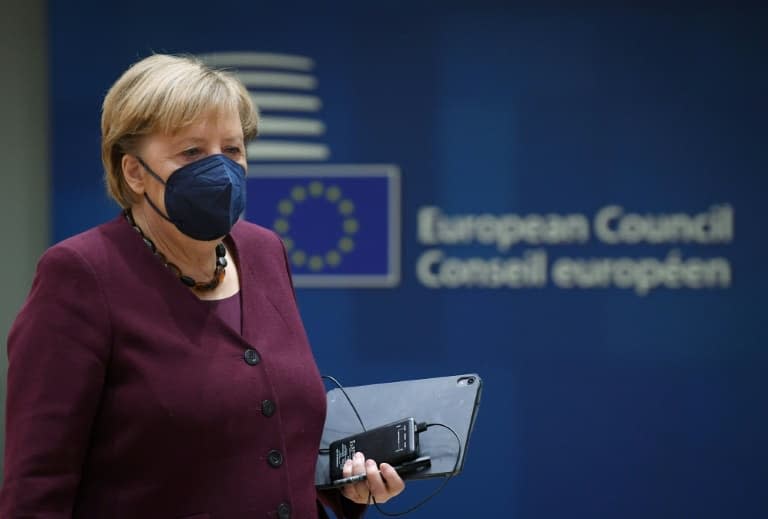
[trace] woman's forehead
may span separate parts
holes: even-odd
[[[243,133],[242,124],[238,113],[234,110],[222,109],[213,109],[198,117],[189,123],[172,129],[166,135],[172,138],[209,138],[215,136],[219,138],[243,138]]]

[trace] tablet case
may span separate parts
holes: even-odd
[[[455,431],[461,441],[460,450],[454,434],[442,427],[432,427],[420,434],[421,456],[431,456],[431,467],[408,477],[414,479],[445,476],[460,473],[463,467],[469,438],[471,434],[479,405],[482,388],[482,379],[476,374],[461,375],[349,387],[344,388],[359,414],[367,430],[405,418],[412,417],[418,422],[446,424]],[[336,388],[327,392],[327,413],[316,470],[316,485],[320,487],[331,486],[328,454],[323,451],[334,441],[361,432],[362,427],[349,402],[340,389]]]

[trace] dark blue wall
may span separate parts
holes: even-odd
[[[425,2],[368,9],[349,1],[321,10],[315,2],[275,3],[136,2],[50,2],[52,108],[53,234],[56,241],[115,216],[117,209],[104,195],[99,154],[99,106],[107,89],[129,64],[153,52],[267,51],[312,57],[327,131],[320,139],[331,149],[330,164],[395,164],[402,174],[401,281],[393,288],[299,289],[300,307],[321,368],[349,385],[477,371],[485,380],[485,394],[463,474],[414,517],[509,517],[534,519],[572,517],[762,517],[768,514],[766,339],[765,314],[759,301],[768,288],[763,271],[767,254],[765,226],[767,92],[765,10],[612,8],[526,9],[490,2]],[[699,213],[724,203],[734,210],[733,238],[716,243],[605,244],[590,230],[589,241],[568,244],[519,244],[503,252],[483,243],[426,245],[417,236],[418,209],[436,205],[447,215],[580,214],[589,219],[612,203],[639,214]],[[434,247],[453,257],[521,257],[527,249],[544,249],[550,269],[558,258],[664,258],[676,249],[684,260],[722,258],[731,274],[704,288],[658,286],[644,296],[614,280],[605,288],[562,288],[549,276],[544,286],[429,288],[416,276],[416,264],[424,252]],[[396,509],[427,493],[430,483],[416,483],[389,508]]]

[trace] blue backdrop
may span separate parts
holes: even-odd
[[[376,242],[376,273],[391,267],[387,284],[298,289],[300,308],[321,369],[349,385],[472,372],[485,378],[484,396],[464,472],[414,517],[508,517],[523,518],[600,517],[765,517],[768,511],[766,316],[759,302],[768,288],[762,270],[767,258],[764,210],[767,132],[766,11],[754,9],[516,8],[508,2],[395,2],[382,9],[345,1],[321,8],[314,2],[273,3],[135,2],[50,2],[53,240],[57,241],[115,216],[117,208],[104,194],[99,153],[99,106],[108,88],[129,64],[154,52],[207,54],[228,51],[286,54],[305,58],[290,72],[311,80],[291,92],[304,91],[313,123],[286,140],[277,123],[263,138],[304,143],[292,157],[254,159],[251,174],[273,163],[344,165],[357,172],[364,164],[383,165],[398,173],[388,199],[378,197],[378,236],[393,240]],[[294,269],[320,279],[333,270],[333,258],[352,261],[352,249],[339,243],[336,257],[319,245],[317,269],[293,257]],[[433,482],[419,482],[388,508],[398,510],[429,492]],[[601,233],[594,220],[613,205],[643,217],[611,218]],[[256,175],[249,183],[249,217],[258,218],[261,193]],[[296,115],[264,107],[265,118]],[[442,224],[428,219],[429,206],[443,214]],[[712,205],[726,208],[703,223]],[[393,255],[397,265],[384,266],[382,254]],[[275,209],[262,223],[276,226]],[[360,210],[360,233],[370,228]],[[363,194],[354,207],[369,207]],[[571,227],[556,225],[571,214]],[[605,242],[618,232],[620,243]]]

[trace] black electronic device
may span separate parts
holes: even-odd
[[[454,476],[462,471],[469,441],[479,407],[483,384],[479,374],[464,374],[454,376],[402,381],[332,389],[327,393],[327,414],[316,469],[316,485],[320,488],[331,486],[337,478],[332,478],[330,467],[334,462],[329,447],[337,440],[359,434],[363,427],[373,427],[398,421],[405,417],[414,417],[417,421],[417,431],[419,457],[430,457],[430,465],[409,474],[409,479],[417,479]],[[368,451],[361,448],[366,457],[380,462],[384,461],[370,455]],[[426,424],[428,431],[419,428],[419,424]],[[430,424],[444,426],[429,428]]]
[[[392,465],[398,465],[419,457],[419,441],[414,418],[410,417],[334,441],[329,445],[330,471],[330,480],[335,481],[343,478],[343,467],[346,461],[352,459],[356,452],[362,452],[366,459],[372,459],[379,463],[388,463]]]

